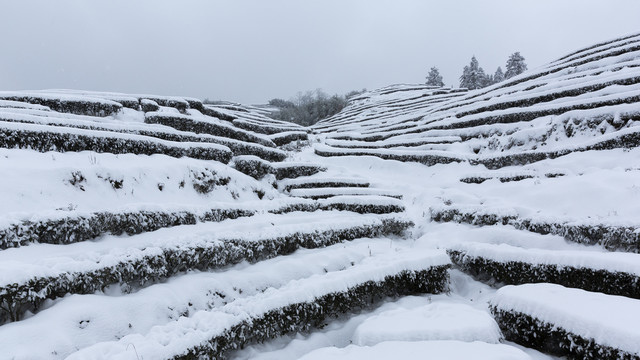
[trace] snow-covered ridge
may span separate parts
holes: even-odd
[[[68,90],[0,92],[0,272],[0,358],[234,358],[285,359],[335,357],[415,356],[440,358],[553,359],[539,352],[584,359],[639,359],[637,330],[620,319],[634,319],[640,292],[640,206],[640,35],[633,35],[579,50],[549,64],[477,91],[406,84],[392,85],[355,96],[343,111],[309,128],[269,118],[273,108],[222,102],[207,104],[189,97]],[[601,308],[611,319],[598,318]]]
[[[426,154],[437,148],[445,151],[458,158],[466,158],[488,164],[483,159],[502,157],[492,161],[491,166],[502,167],[514,164],[524,164],[577,151],[585,151],[595,146],[599,148],[632,148],[640,145],[640,137],[636,136],[640,115],[640,69],[640,48],[637,44],[640,36],[636,35],[625,40],[573,55],[562,62],[556,62],[477,91],[452,93],[448,88],[437,89],[421,86],[398,85],[368,92],[357,97],[344,111],[313,126],[314,130],[327,138],[326,144],[330,148],[319,148],[317,154],[324,156],[342,155],[348,151],[352,156],[368,154],[389,159],[424,162],[418,154],[409,157],[404,154],[408,146]],[[437,136],[460,137],[444,146],[421,149],[415,147],[437,141]],[[486,132],[497,125],[500,131]]]

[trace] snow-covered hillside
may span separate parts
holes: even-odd
[[[198,358],[317,359],[424,358],[427,354],[437,359],[552,359],[557,356],[585,359],[640,359],[640,335],[636,325],[640,307],[640,43],[638,35],[599,44],[492,86],[474,91],[413,85],[393,85],[359,95],[340,113],[309,128],[268,118],[270,109],[229,103],[207,104],[192,98],[64,90],[0,92],[0,215],[0,359],[185,359]]]

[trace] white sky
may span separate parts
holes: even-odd
[[[203,1],[189,0],[0,0],[0,90],[63,88],[191,96],[201,98],[232,100],[244,103],[263,103],[274,97],[291,98],[296,92],[321,88],[330,94],[365,88],[371,89],[395,83],[422,83],[431,65],[439,67],[447,85],[456,85],[463,68],[474,54],[486,72],[493,73],[498,66],[503,67],[509,54],[519,50],[532,69],[579,48],[601,41],[640,31],[640,0],[450,0],[446,1],[402,0],[387,1],[375,0],[252,0]]]

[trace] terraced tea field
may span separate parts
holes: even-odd
[[[64,90],[0,92],[0,260],[0,359],[188,359],[203,358],[272,359],[385,358],[490,359],[640,359],[640,97],[640,34],[598,44],[494,85],[474,91],[401,84],[359,94],[343,111],[308,128],[273,119],[260,107],[231,104],[210,105],[193,98]]]

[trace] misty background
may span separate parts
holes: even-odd
[[[0,0],[0,33],[0,90],[16,90],[60,88],[187,96],[235,101],[248,104],[264,103],[273,98],[291,98],[299,92],[321,88],[329,94],[376,88],[395,83],[423,83],[431,66],[439,67],[446,86],[458,86],[462,70],[474,54],[487,73],[492,74],[499,65],[504,70],[508,56],[519,50],[531,70],[581,47],[639,31],[640,0],[562,0],[418,1],[337,0],[213,1],[117,0],[103,1],[57,0]]]

